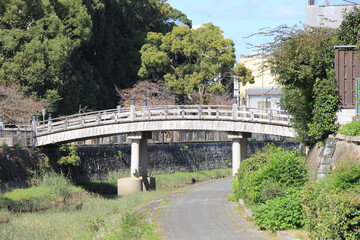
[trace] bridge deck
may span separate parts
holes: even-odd
[[[172,130],[201,130],[247,132],[253,132],[293,137],[294,133],[290,125],[290,116],[283,111],[279,111],[266,109],[256,109],[234,106],[192,105],[178,105],[174,106],[149,106],[124,108],[120,108],[66,116],[39,122],[34,126],[37,140],[37,145],[44,145],[54,143],[61,143],[84,139],[141,131]]]

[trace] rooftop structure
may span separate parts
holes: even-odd
[[[344,11],[352,11],[356,7],[360,7],[360,1],[353,0],[351,1],[344,0],[342,1],[332,1],[328,0],[324,1],[308,0],[308,4],[306,7],[306,25],[316,27],[322,26],[324,27],[337,28],[341,24]]]

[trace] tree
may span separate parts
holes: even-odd
[[[321,92],[314,89],[315,84],[321,82],[334,86],[333,62],[334,58],[333,46],[336,45],[336,35],[334,30],[326,28],[303,27],[303,28],[281,26],[270,33],[275,35],[275,41],[259,48],[264,53],[267,60],[267,65],[276,72],[276,81],[280,84],[284,86],[283,90],[284,94],[283,104],[286,109],[292,116],[292,125],[298,133],[299,140],[306,145],[310,145],[327,137],[327,135],[334,132],[337,128],[335,115],[338,109],[338,101],[334,100],[327,102],[326,111],[330,111],[329,114],[320,114],[324,106],[321,101],[328,97],[331,98],[335,91]],[[327,122],[321,126],[320,122]]]
[[[31,118],[32,114],[36,113],[40,113],[42,109],[48,107],[50,104],[43,101],[36,101],[32,99],[25,96],[21,91],[20,86],[10,85],[7,86],[3,84],[4,85],[0,85],[0,112],[1,116],[5,119],[7,123],[28,123]]]
[[[133,88],[123,89],[116,88],[118,95],[120,98],[120,105],[125,107],[129,107],[133,97],[136,105],[143,105],[143,100],[147,100],[148,105],[175,105],[175,101],[176,97],[172,91],[167,90],[164,82],[160,80],[156,82],[152,82],[145,80],[146,81],[141,81],[135,84]]]
[[[243,85],[246,85],[246,83],[254,84],[254,77],[251,70],[247,68],[246,67],[243,63],[237,63],[233,71],[234,71],[234,75],[238,77],[240,81]]]
[[[199,96],[199,103],[203,104],[207,102],[211,93],[223,94],[226,90],[226,86],[232,79],[232,70],[235,62],[234,45],[231,40],[225,39],[220,28],[208,22],[195,30],[185,26],[174,27],[172,31],[164,35],[159,33],[149,33],[147,37],[147,42],[140,51],[142,63],[138,74],[145,79],[157,80],[163,79],[169,89],[186,96],[192,103],[196,103],[192,95],[195,93]]]
[[[149,31],[166,33],[178,24],[191,26],[191,21],[181,12],[173,8],[164,0],[28,0],[1,0],[0,5],[0,84],[15,84],[19,86],[25,95],[36,100],[44,100],[56,103],[53,107],[56,115],[73,113],[77,111],[79,105],[86,106],[94,110],[115,107],[118,101],[114,85],[122,89],[131,87],[137,80],[137,73],[141,65],[139,52]]]
[[[339,40],[339,44],[348,45],[358,45],[359,48],[360,40],[360,9],[355,7],[354,8],[354,9],[350,11],[343,14],[343,20],[337,31],[337,35]]]

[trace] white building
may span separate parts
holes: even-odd
[[[359,0],[345,1],[332,1],[328,0],[326,1],[322,1],[308,0],[308,4],[306,7],[306,25],[316,27],[320,27],[320,26],[333,28],[337,28],[341,24],[344,11],[350,11],[354,9],[354,7],[359,7]],[[333,4],[333,2],[337,2],[337,4]]]

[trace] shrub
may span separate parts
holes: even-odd
[[[347,124],[338,131],[338,133],[353,136],[360,136],[360,121],[354,121]]]
[[[78,148],[74,145],[72,145],[68,147],[64,146],[61,146],[60,149],[61,152],[65,152],[67,154],[66,156],[62,156],[58,161],[58,164],[65,165],[79,166],[81,161],[80,157],[77,154],[77,150]]]
[[[297,150],[285,150],[280,147],[276,147],[272,145],[268,145],[263,149],[250,158],[243,161],[239,169],[236,183],[234,183],[234,195],[238,198],[243,198],[245,202],[253,204],[264,203],[265,201],[282,195],[284,190],[289,187],[295,187],[302,186],[305,182],[307,178],[307,172],[305,167],[302,163],[302,158]]]
[[[11,218],[12,214],[11,216],[11,212],[6,209],[2,208],[1,210],[0,208],[0,224],[9,222]]]
[[[296,229],[303,227],[305,222],[301,201],[301,189],[288,189],[284,196],[275,198],[257,207],[254,212],[255,224],[259,226],[261,229],[268,230]]]
[[[71,196],[72,190],[72,185],[69,179],[67,179],[64,175],[53,172],[47,172],[49,173],[44,173],[41,177],[41,178],[39,186],[49,187],[52,189],[53,193],[61,197],[65,200],[69,197]]]
[[[307,223],[312,239],[360,239],[360,169],[359,164],[341,164],[330,174],[325,178],[316,183],[312,182],[306,185],[303,197],[304,208],[306,213]]]

